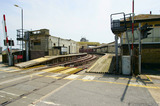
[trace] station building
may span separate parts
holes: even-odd
[[[139,14],[141,15],[136,15],[134,18],[135,25],[133,26],[135,27],[134,32],[134,53],[136,54],[134,54],[137,59],[136,59],[135,63],[138,64],[139,46],[139,37],[141,34],[141,58],[142,66],[147,65],[153,66],[157,65],[157,67],[160,63],[160,30],[160,15],[144,14]],[[121,41],[121,54],[122,56],[127,55],[129,55],[128,43],[129,44],[131,49],[132,39],[132,30],[129,30],[129,29],[120,35]],[[147,26],[152,29],[147,32],[151,34],[148,34],[144,39],[140,32],[139,26],[140,24],[142,28],[144,25],[148,25]],[[128,24],[131,21],[127,20]],[[128,36],[128,41],[127,38],[127,34]],[[136,66],[138,66],[137,64]]]
[[[30,47],[30,59],[34,59],[40,57],[48,55],[50,56],[57,55],[74,54],[79,53],[79,47],[76,41],[74,41],[70,39],[63,39],[59,37],[52,36],[49,34],[49,30],[47,29],[39,29],[41,30],[36,30],[28,32],[30,33],[29,43],[30,41],[29,49]]]

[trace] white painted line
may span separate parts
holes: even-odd
[[[0,95],[0,97],[5,97],[1,95]]]
[[[27,73],[33,71],[31,70],[27,70],[23,71],[23,70],[19,73]]]
[[[94,76],[86,76],[82,79],[85,80],[92,80],[96,77]]]
[[[7,71],[10,72],[15,72],[20,71],[22,70],[18,70],[14,69],[14,70]]]
[[[3,70],[8,71],[12,70],[13,69],[7,68],[0,68]]]
[[[31,102],[33,103],[28,106],[35,106],[35,103],[36,105],[39,101],[40,102],[51,95],[52,95],[63,88],[68,85],[75,80],[72,80],[68,82],[56,89],[47,94],[39,99],[33,102]]]
[[[71,75],[65,78],[66,79],[75,79],[81,75]]]
[[[28,75],[21,77],[16,78],[2,82],[1,81],[0,85],[8,83],[19,80],[30,77],[34,75],[36,75],[41,74],[46,72],[38,72],[30,75]]]
[[[59,105],[61,104],[57,104],[52,102],[44,101],[40,101],[43,103],[50,105]]]
[[[129,84],[140,85],[144,85],[142,83],[136,82],[130,82]]]
[[[2,93],[3,93],[15,96],[19,96],[19,95],[8,92],[4,91],[0,91]]]
[[[55,74],[50,76],[55,77],[56,77],[63,74],[59,73],[53,73]]]

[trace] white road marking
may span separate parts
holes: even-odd
[[[63,88],[68,85],[72,82],[76,80],[72,80],[68,82],[56,89],[42,97],[38,100],[35,101],[31,104],[28,106],[35,106],[36,103],[37,105],[37,103],[42,101],[43,100],[47,97],[54,94],[55,93]]]
[[[50,76],[55,77],[56,77],[63,74],[59,73],[53,73],[55,74]]]
[[[75,79],[81,75],[71,75],[65,78],[66,79]]]
[[[9,71],[13,69],[7,67],[5,68],[1,68],[2,70]]]
[[[3,93],[15,96],[19,96],[19,95],[8,92],[4,91],[0,91],[2,93]]]
[[[142,83],[138,82],[130,82],[129,84],[140,85],[144,85]]]
[[[5,97],[1,95],[0,95],[0,97]]]
[[[52,102],[44,101],[40,101],[46,104],[53,105],[59,105],[61,104],[57,104]]]
[[[82,79],[85,80],[92,80],[96,77],[94,76],[86,76]]]
[[[18,70],[14,69],[15,70],[11,70],[8,72],[15,72],[20,71],[22,70]]]
[[[2,82],[1,81],[0,85],[8,83],[19,80],[30,77],[36,75],[41,74],[46,72],[38,72],[30,75],[26,75],[26,76],[16,78]]]

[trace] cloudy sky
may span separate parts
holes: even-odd
[[[80,41],[81,37],[85,37],[90,41],[94,42],[107,43],[114,41],[114,36],[111,31],[110,28],[110,14],[115,13],[121,12],[130,13],[132,12],[132,0],[0,0],[0,46],[4,46],[3,45],[4,34],[2,21],[3,19],[3,14],[7,15],[6,16],[6,21],[8,32],[8,34],[9,38],[16,39],[16,29],[20,29],[21,27],[21,12],[20,8],[15,7],[14,4],[16,4],[22,7],[24,11],[24,29],[31,30],[36,30],[45,28],[50,30],[50,35],[51,35],[67,39],[71,39],[76,41]],[[160,14],[160,4],[159,0],[135,0],[135,14],[149,14],[150,10],[154,14]]]

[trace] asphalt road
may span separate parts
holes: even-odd
[[[143,78],[138,78],[127,76],[95,74],[80,72],[79,74],[69,75],[58,73],[44,72],[41,68],[43,67],[37,68],[32,68],[23,70],[15,67],[8,67],[1,63],[0,66],[0,104],[3,106],[7,105],[8,106],[66,106],[158,106],[159,99],[156,99],[160,96],[157,96],[160,89],[159,85],[160,81],[159,79],[152,79],[151,77],[143,76]]]

